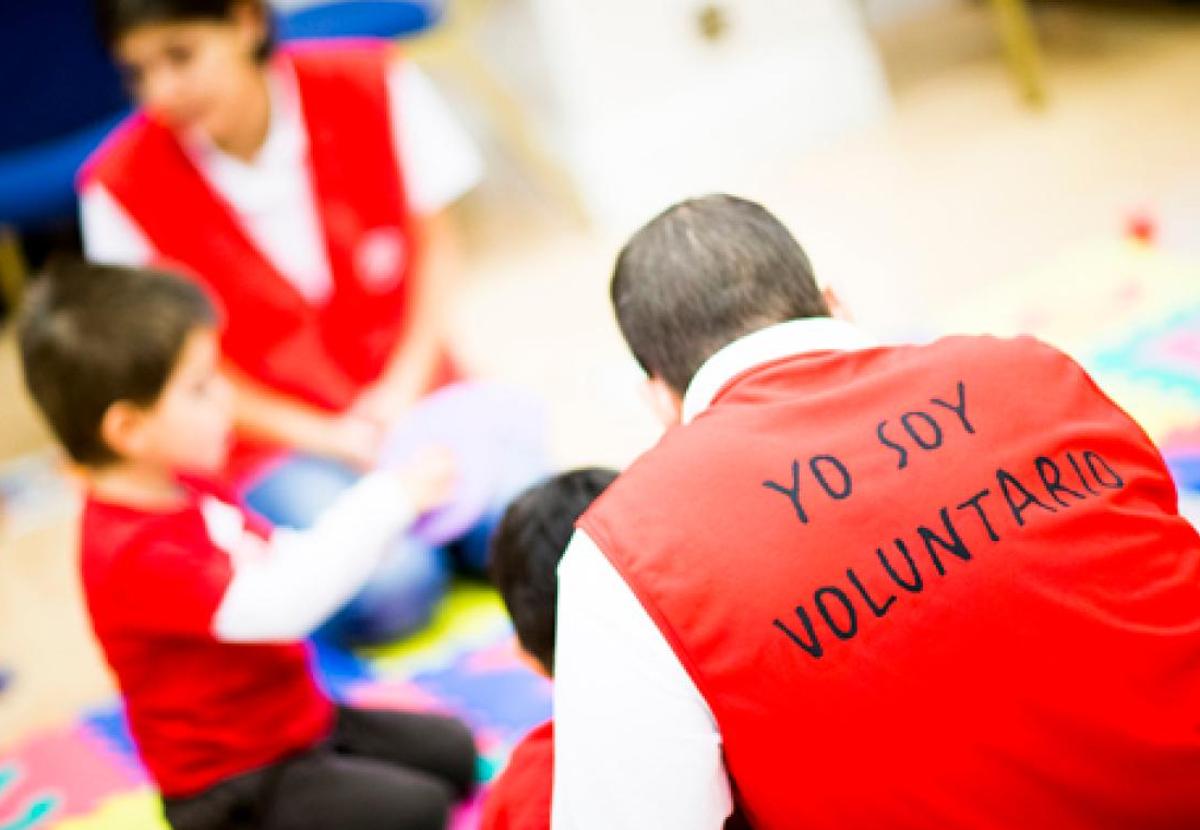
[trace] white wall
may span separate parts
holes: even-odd
[[[964,2],[967,0],[857,0],[862,6],[868,21],[871,25],[878,25],[890,23],[908,16],[927,11],[933,8]]]
[[[713,41],[701,36],[696,14],[703,5],[693,0],[607,0],[506,0],[521,10],[493,40],[506,48],[491,61],[530,105],[539,131],[572,174],[593,218],[620,228],[639,221],[678,198],[712,190],[737,190],[742,167],[768,159],[783,168],[809,149],[888,113],[887,89],[875,50],[854,0],[716,0],[728,23],[724,35]],[[539,58],[522,62],[535,71],[515,72],[514,52]]]

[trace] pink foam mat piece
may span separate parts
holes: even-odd
[[[1162,450],[1166,453],[1177,453],[1200,456],[1200,421],[1196,426],[1171,433],[1162,444]]]
[[[1171,332],[1153,343],[1148,349],[1147,357],[1172,369],[1191,376],[1200,376],[1200,332],[1184,330]]]
[[[480,649],[467,656],[465,667],[467,671],[475,673],[483,673],[507,669],[525,664],[515,636],[509,636],[497,643]]]
[[[0,767],[12,767],[16,773],[12,783],[0,796],[0,815],[4,815],[37,798],[54,797],[57,803],[53,813],[54,820],[86,814],[97,808],[106,798],[131,790],[145,782],[123,760],[107,749],[103,742],[81,725],[37,734],[0,758]]]
[[[486,796],[486,792],[479,792],[473,798],[457,807],[454,811],[449,824],[449,830],[478,830],[482,821],[484,800]]]
[[[452,713],[448,706],[438,698],[414,684],[401,680],[373,680],[348,688],[345,694],[346,702],[356,707]]]

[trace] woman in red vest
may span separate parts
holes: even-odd
[[[200,281],[224,311],[223,356],[238,393],[239,439],[228,474],[253,506],[277,524],[303,526],[360,471],[374,465],[386,428],[421,396],[454,377],[441,334],[450,240],[442,209],[477,182],[482,166],[477,152],[417,69],[395,60],[384,43],[305,44],[272,54],[269,13],[262,0],[99,0],[97,8],[103,33],[142,107],[108,139],[80,173],[81,207],[85,249],[90,259],[131,265],[168,264]],[[446,577],[438,553],[410,539],[353,609],[343,614],[338,632],[354,640],[390,639],[423,623]]]

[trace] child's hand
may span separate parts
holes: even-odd
[[[453,455],[450,451],[442,447],[425,449],[395,471],[418,513],[424,513],[443,505],[449,500],[457,480],[457,471]]]

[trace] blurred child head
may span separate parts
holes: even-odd
[[[102,36],[128,78],[132,92],[140,104],[176,130],[198,130],[220,144],[222,137],[235,132],[247,109],[256,99],[262,64],[271,52],[272,42],[269,13],[263,0],[95,0],[97,17]]]
[[[617,476],[617,471],[600,468],[585,468],[560,474],[525,491],[508,507],[493,538],[491,557],[491,576],[503,599],[514,624],[518,640],[523,650],[535,659],[548,675],[553,674],[557,591],[557,566],[573,534],[576,521]]]
[[[63,260],[52,263],[31,288],[18,324],[19,347],[27,389],[60,443],[75,462],[94,471],[127,462],[169,472],[216,473],[225,463],[232,426],[232,395],[229,385],[218,373],[218,345],[213,308],[200,288],[185,280],[162,272],[102,266]]]
[[[677,405],[700,366],[725,345],[756,330],[791,319],[829,316],[831,309],[816,282],[807,255],[786,228],[759,204],[726,195],[713,195],[677,203],[642,227],[620,251],[611,284],[611,297],[620,329],[633,353],[662,396],[669,395]],[[656,398],[655,407],[662,417],[664,406]]]

